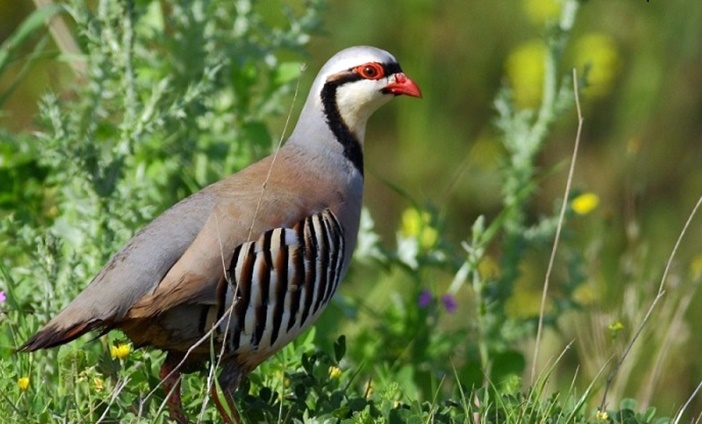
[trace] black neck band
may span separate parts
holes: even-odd
[[[336,97],[338,87],[344,84],[360,80],[360,76],[354,73],[349,73],[327,82],[323,87],[321,93],[321,97],[323,108],[327,123],[333,134],[344,149],[344,155],[363,176],[363,154],[361,145],[356,135],[352,133],[348,126],[340,114]]]

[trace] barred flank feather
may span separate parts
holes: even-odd
[[[246,243],[236,248],[228,269],[228,283],[225,290],[221,291],[216,314],[208,314],[211,318],[205,322],[204,332],[227,314],[231,313],[230,319],[222,320],[216,330],[220,341],[226,338],[226,349],[228,353],[255,352],[265,357],[275,352],[305,330],[321,313],[330,300],[340,281],[345,247],[343,230],[338,220],[329,209],[301,221],[292,228],[278,228],[267,231],[258,240]]]

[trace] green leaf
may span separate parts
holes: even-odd
[[[344,335],[339,336],[339,337],[334,344],[334,348],[335,358],[336,362],[340,362],[343,358],[346,352],[346,348],[345,337]]]
[[[620,405],[619,405],[621,410],[623,410],[627,409],[632,411],[636,411],[637,405],[637,401],[634,399],[628,398],[621,400]]]
[[[656,412],[656,408],[654,407],[650,407],[645,411],[644,415],[644,419],[646,423],[651,422],[655,416]]]

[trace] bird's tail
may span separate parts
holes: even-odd
[[[21,345],[18,349],[19,351],[32,352],[41,349],[49,348],[61,345],[69,342],[92,330],[105,326],[104,320],[74,321],[70,321],[66,325],[65,315],[62,313],[52,320],[40,330]]]

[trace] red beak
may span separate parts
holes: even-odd
[[[421,98],[422,96],[421,92],[419,88],[416,83],[407,77],[404,73],[400,72],[395,74],[395,82],[391,83],[384,87],[382,91],[386,93],[397,95],[407,95],[413,97]]]

